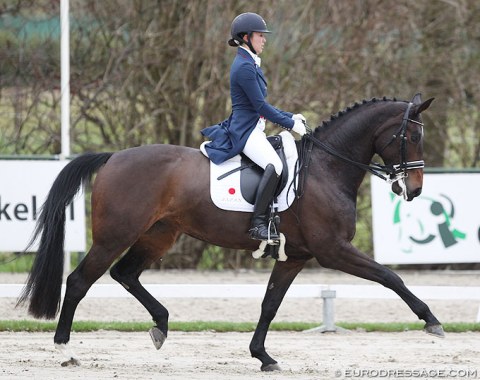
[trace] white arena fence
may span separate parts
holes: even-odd
[[[263,298],[266,291],[266,284],[144,284],[145,287],[155,298]],[[286,294],[286,298],[322,298],[322,290],[335,290],[336,298],[347,299],[399,299],[398,295],[391,290],[379,285],[326,284],[292,284]],[[409,286],[408,288],[419,298],[423,300],[480,300],[480,286]],[[133,297],[120,284],[94,284],[85,297],[96,298],[122,298]],[[23,284],[0,284],[0,298],[11,297],[18,297],[24,286]],[[65,285],[62,285],[62,292],[65,292]]]
[[[333,298],[346,299],[399,299],[398,295],[389,289],[378,285],[326,284],[295,284],[290,286],[285,298],[322,298],[324,302],[324,317],[333,319]],[[266,289],[266,284],[145,284],[145,288],[157,299],[171,298],[255,298],[263,299]],[[418,297],[423,300],[459,300],[480,301],[480,286],[410,286],[409,289]],[[133,297],[120,284],[94,284],[85,296],[89,298],[124,298]],[[0,284],[0,298],[17,298],[23,288],[24,284]],[[476,321],[480,323],[480,308]],[[62,285],[62,292],[65,293],[65,285]]]

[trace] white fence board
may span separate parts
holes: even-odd
[[[145,284],[145,288],[155,297],[160,299],[165,298],[263,298],[266,290],[266,284]],[[398,299],[399,297],[392,291],[379,285],[311,284],[300,284],[291,286],[285,296],[291,298],[321,298],[321,291],[328,289],[336,291],[336,298],[351,299]],[[410,286],[409,289],[418,297],[423,300],[480,300],[480,286]],[[121,298],[132,297],[120,284],[94,284],[85,297],[94,298]],[[15,298],[19,296],[24,284],[0,284],[0,298],[10,297]],[[65,292],[65,285],[62,285],[62,292]]]

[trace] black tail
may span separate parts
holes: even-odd
[[[54,319],[59,309],[64,263],[65,208],[73,199],[83,182],[90,181],[93,174],[106,163],[113,153],[87,153],[73,160],[64,167],[55,180],[44,204],[32,239],[29,246],[34,242],[41,233],[41,239],[34,263],[25,286],[17,304],[23,303],[29,298],[29,313],[36,318]]]

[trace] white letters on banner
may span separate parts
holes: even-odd
[[[410,202],[393,194],[389,185],[373,176],[371,181],[374,246],[375,260],[383,264],[465,263],[472,262],[480,262],[480,206],[478,189],[480,189],[480,173],[463,173],[431,174],[424,174],[423,190],[421,195]]]
[[[68,162],[58,161],[14,160],[16,161],[0,161],[0,251],[7,252],[19,252],[25,249],[31,238],[43,204],[50,189],[57,175]],[[71,205],[67,206],[66,213],[66,223],[65,250],[83,252],[86,248],[85,211],[85,202],[83,193],[79,192]],[[36,251],[38,244],[38,238],[36,243],[28,251]]]

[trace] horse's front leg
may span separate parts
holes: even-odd
[[[378,263],[368,256],[358,250],[349,243],[346,242],[330,250],[331,254],[322,253],[317,259],[321,266],[339,270],[368,280],[374,281],[392,290],[400,296],[410,308],[418,317],[426,322],[425,331],[430,334],[440,337],[444,337],[444,333],[442,325],[430,310],[428,306],[411,292],[405,285],[403,281],[398,275],[388,268]]]
[[[290,259],[284,262],[276,261],[270,277],[264,299],[262,303],[261,315],[254,334],[250,344],[250,351],[252,356],[258,359],[262,362],[261,371],[269,371],[280,370],[280,368],[275,360],[268,355],[265,349],[265,340],[271,322],[275,316],[278,309],[289,287],[296,276],[304,267],[306,260]]]

